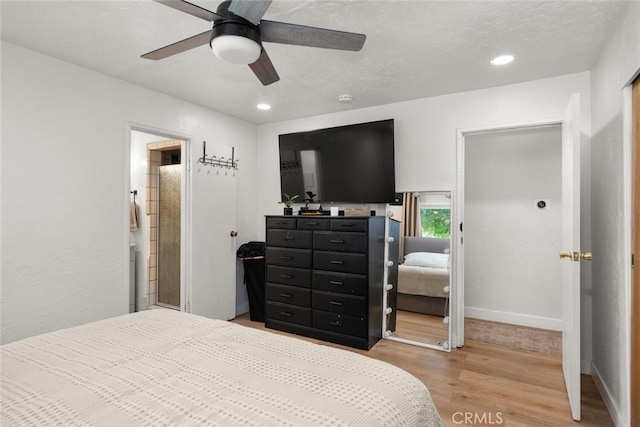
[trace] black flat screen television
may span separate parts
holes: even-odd
[[[281,192],[290,196],[299,195],[298,203],[307,198],[309,190],[314,195],[313,202],[321,203],[393,203],[395,196],[394,134],[394,119],[379,121],[301,132],[279,135],[279,144],[281,183]]]

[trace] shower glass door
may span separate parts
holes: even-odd
[[[158,218],[159,224],[158,239],[158,303],[175,308],[180,308],[180,254],[181,232],[181,164],[165,165],[159,167],[159,189]]]

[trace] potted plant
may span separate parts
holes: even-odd
[[[290,196],[286,193],[282,193],[283,196],[283,200],[278,203],[284,203],[286,207],[284,209],[284,215],[291,215],[293,214],[293,210],[292,205],[297,198],[299,198],[299,195],[294,195]]]
[[[316,195],[311,191],[307,191],[306,193],[308,197],[302,200],[305,202],[305,206],[304,210],[308,210],[308,204],[310,203],[314,203],[314,199]]]

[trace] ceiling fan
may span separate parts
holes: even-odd
[[[352,51],[360,51],[367,37],[363,34],[353,33],[266,20],[261,19],[273,0],[231,0],[221,2],[215,13],[196,5],[183,0],[153,0],[159,3],[213,23],[213,29],[147,53],[140,56],[146,59],[159,60],[191,49],[209,43],[215,55],[219,58],[228,62],[238,64],[247,64],[264,86],[278,81],[279,77],[261,42],[267,42]]]

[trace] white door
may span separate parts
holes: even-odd
[[[580,101],[579,94],[574,94],[571,98],[562,123],[562,210],[562,246],[560,254],[561,260],[563,330],[562,335],[563,350],[562,355],[563,372],[573,420],[580,421],[580,398],[581,394],[580,383],[580,261],[584,258],[589,258],[591,254],[582,254],[580,246]]]
[[[192,165],[193,188],[192,195],[192,278],[188,295],[187,311],[207,317],[226,320],[234,318],[236,313],[236,242],[238,238],[233,235],[236,231],[236,171],[230,168],[208,165],[197,162]],[[207,145],[207,157],[231,159],[232,147]]]

